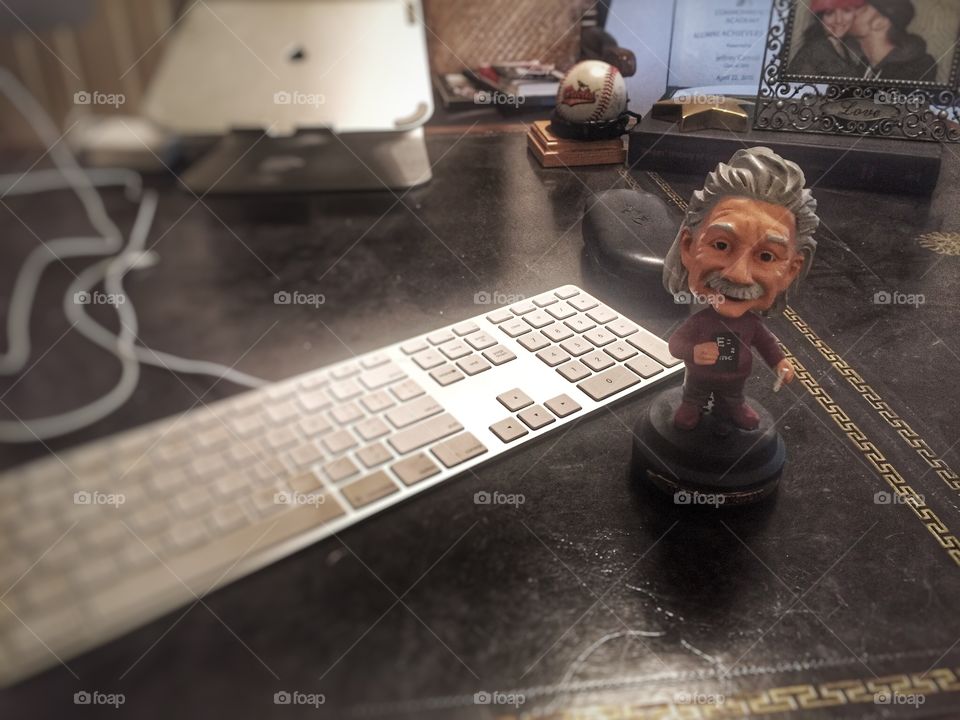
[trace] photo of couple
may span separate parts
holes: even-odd
[[[792,75],[810,75],[872,80],[938,81],[938,62],[928,49],[928,41],[911,26],[917,19],[917,9],[911,0],[811,0],[799,3],[796,20],[797,31],[793,43],[795,50],[788,64],[788,73]],[[925,17],[924,28],[939,24],[944,29],[951,24],[955,42],[958,18],[940,7],[939,18]],[[924,2],[924,10],[930,10],[929,6],[941,6],[936,2]],[[949,62],[952,57],[951,53],[942,61]],[[811,16],[802,22],[804,12]]]

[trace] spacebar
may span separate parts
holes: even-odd
[[[234,578],[230,573],[264,550],[318,527],[345,513],[335,498],[327,496],[325,503],[301,505],[263,521],[239,529],[212,540],[196,549],[168,559],[140,573],[135,573],[92,597],[91,602],[93,611],[108,623],[123,623],[127,615],[132,620],[147,620],[153,610],[167,611],[196,596],[201,596]],[[128,542],[139,543],[141,539],[131,536]]]
[[[579,384],[578,387],[595,401],[600,401],[629,387],[640,382],[640,376],[621,366],[618,366],[593,377]]]

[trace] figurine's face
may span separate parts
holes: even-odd
[[[843,38],[850,31],[856,12],[855,8],[845,8],[826,11],[823,15],[821,20],[826,30],[832,37],[839,38]]]
[[[796,222],[794,214],[784,207],[744,197],[727,197],[718,202],[695,230],[684,228],[681,238],[681,260],[688,273],[690,291],[699,296],[705,296],[720,315],[733,318],[739,317],[750,311],[764,311],[772,306],[779,294],[786,291],[803,268],[803,257],[796,247]]]

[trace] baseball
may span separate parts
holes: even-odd
[[[627,108],[627,94],[624,79],[616,67],[599,60],[587,60],[574,65],[566,75],[559,88],[556,103],[556,112],[559,117],[571,123],[609,121],[617,119]]]

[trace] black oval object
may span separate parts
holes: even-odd
[[[587,200],[582,223],[582,236],[589,255],[604,269],[616,275],[641,276],[646,280],[661,280],[663,260],[678,232],[681,219],[672,215],[669,206],[659,197],[650,193],[629,189],[606,190]]]

